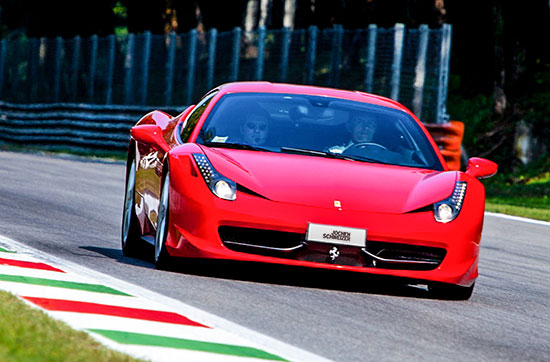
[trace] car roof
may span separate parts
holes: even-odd
[[[314,86],[289,84],[275,83],[259,81],[252,82],[238,82],[223,84],[218,88],[221,94],[234,93],[247,93],[251,92],[266,93],[300,94],[331,97],[379,105],[403,111],[411,115],[413,114],[405,107],[399,103],[388,98],[360,91],[352,91]]]

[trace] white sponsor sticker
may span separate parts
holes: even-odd
[[[306,240],[326,243],[361,247],[365,247],[366,243],[366,235],[367,231],[364,229],[352,228],[340,226],[335,226],[309,223],[306,236]]]
[[[228,137],[229,136],[214,136],[211,142],[220,143],[225,143],[227,141]]]

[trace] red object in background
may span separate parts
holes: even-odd
[[[450,170],[460,170],[461,166],[461,148],[464,132],[464,123],[459,121],[452,121],[442,124],[424,124],[440,149],[440,151],[444,158]]]
[[[493,175],[497,165],[484,159],[472,159],[468,172],[449,171],[436,144],[420,121],[408,110],[397,102],[376,95],[316,87],[251,82],[226,84],[209,93],[199,103],[175,117],[156,111],[144,116],[132,130],[128,157],[122,237],[123,252],[130,256],[142,254],[141,241],[154,244],[156,267],[164,267],[169,257],[230,259],[350,271],[407,278],[427,283],[434,292],[442,292],[447,297],[466,299],[471,295],[476,277],[485,201],[484,186],[476,179]],[[322,145],[336,144],[339,136],[349,136],[350,128],[346,125],[359,115],[372,117],[377,121],[376,131],[369,141],[351,146],[352,141],[346,141],[337,153]],[[271,144],[254,145],[239,139],[248,123],[239,121],[255,111],[269,119]],[[255,124],[250,127],[260,133],[266,127]]]

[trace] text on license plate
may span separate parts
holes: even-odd
[[[352,246],[365,247],[366,243],[366,230],[362,229],[339,226],[335,226],[319,224],[309,223],[306,236],[306,241],[313,241],[334,244],[347,245]]]

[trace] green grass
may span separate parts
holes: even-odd
[[[85,332],[74,330],[62,322],[55,320],[42,311],[29,306],[14,296],[4,291],[0,291],[0,350],[0,361],[140,361],[125,354],[108,349],[95,340]]]
[[[524,217],[534,219],[545,221],[550,221],[550,209],[545,209],[535,208],[522,206],[510,205],[502,203],[498,203],[501,201],[493,201],[493,199],[488,199],[486,205],[486,211],[511,215]]]
[[[542,160],[530,167],[520,169],[513,173],[507,174],[498,174],[494,177],[485,181],[486,191],[486,211],[496,212],[542,220],[546,221],[550,221],[550,170],[550,159]]]

